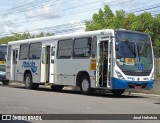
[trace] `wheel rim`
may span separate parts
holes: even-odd
[[[27,77],[25,83],[26,83],[26,87],[29,87],[30,83],[31,83],[30,78],[31,77]]]
[[[89,81],[86,79],[85,78],[82,82],[82,90],[84,91],[88,91],[89,87]]]

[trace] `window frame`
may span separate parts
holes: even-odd
[[[75,59],[83,59],[87,58],[87,59],[91,57],[92,51],[92,43],[93,39],[90,35],[90,37],[84,37],[74,38],[73,50],[72,57]],[[85,47],[75,48],[75,40],[78,39],[87,39],[85,38],[90,39],[91,39],[90,44],[90,49],[89,47]],[[75,57],[74,50],[75,49],[82,49],[83,48],[89,48],[90,50],[90,55],[85,57],[83,56],[84,57],[78,56],[80,57],[76,56]],[[89,41],[89,40],[88,39],[88,41]]]
[[[31,44],[27,43],[25,44],[20,44],[19,56],[19,60],[27,60],[29,56],[28,57],[29,53],[29,45]],[[21,52],[21,49],[22,45],[28,45],[28,47],[27,58],[25,58],[21,59],[21,54],[20,56]]]
[[[70,38],[72,39],[67,39],[59,40],[58,42],[57,51],[56,55],[57,59],[71,59],[73,55],[73,49],[74,43],[74,39]],[[69,57],[65,57],[61,56],[60,58],[59,54],[59,50],[65,50],[63,49],[59,49],[59,46],[60,42],[66,42],[68,40],[72,40],[72,43],[71,48],[67,48],[67,49],[71,49],[71,53]]]
[[[40,51],[40,56],[35,58],[30,58],[30,54],[31,52],[30,48],[32,44],[40,44],[40,46],[42,47],[42,43],[40,42],[36,42],[34,43],[30,43],[29,45],[28,58],[29,59],[33,60],[37,60],[41,59],[41,49],[43,48],[41,48],[40,49],[39,53]]]

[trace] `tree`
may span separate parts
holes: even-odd
[[[36,35],[31,34],[28,32],[24,32],[23,34],[13,33],[12,32],[12,36],[9,36],[1,38],[0,41],[1,44],[5,44],[9,42],[10,41],[22,40],[26,39],[37,38],[48,36],[54,36],[54,33],[46,33],[46,34],[43,32],[40,33]]]
[[[133,30],[147,33],[148,34],[151,36],[154,46],[158,47],[159,45],[160,47],[160,15],[154,16],[152,16],[152,14],[148,12],[145,12],[141,14],[136,16],[134,13],[127,13],[123,10],[116,11],[116,12],[114,15],[110,8],[106,5],[104,8],[104,10],[100,9],[98,13],[93,14],[92,19],[91,21],[86,21],[86,31],[96,30],[110,28],[115,29],[119,29],[121,28],[129,30]]]

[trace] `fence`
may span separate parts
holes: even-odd
[[[158,48],[154,48],[154,54],[155,60],[154,58],[155,71],[154,70],[155,74],[160,74],[160,47],[156,47]]]

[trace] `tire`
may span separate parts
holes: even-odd
[[[31,74],[26,74],[25,78],[24,82],[25,80],[25,88],[28,89],[38,89],[39,85],[38,83],[34,83],[32,82],[32,78]]]
[[[112,94],[115,96],[120,96],[124,93],[125,89],[114,89],[116,90],[111,90]]]
[[[10,81],[9,83],[9,80],[4,80],[2,81],[3,85],[9,85]]]
[[[90,80],[88,76],[86,75],[82,76],[82,78],[80,80],[80,89],[82,94],[88,95],[92,94],[93,90],[90,86]]]
[[[64,86],[62,85],[54,85],[56,86],[51,86],[52,91],[58,92],[62,91],[62,90]]]

